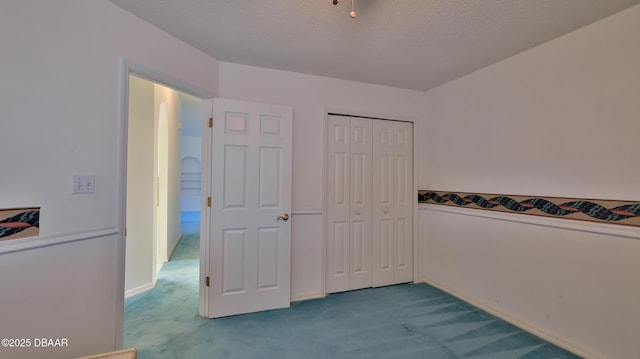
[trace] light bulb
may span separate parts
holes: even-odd
[[[357,14],[356,13],[353,9],[350,13],[350,16],[353,18],[355,18]]]

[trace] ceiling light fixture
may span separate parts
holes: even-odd
[[[355,10],[355,0],[351,0],[351,6],[352,4],[351,11],[349,14],[351,17],[351,18],[355,18],[357,15],[356,11]],[[337,5],[339,1],[340,0],[333,0],[333,5]]]

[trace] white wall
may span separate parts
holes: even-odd
[[[154,84],[154,95],[156,123],[159,117],[160,108],[163,104],[166,109],[167,116],[168,134],[167,149],[168,155],[166,159],[167,170],[168,176],[166,180],[166,193],[161,193],[159,198],[166,201],[166,216],[158,215],[159,225],[166,227],[166,242],[161,244],[164,248],[160,248],[158,262],[162,263],[166,262],[171,256],[181,236],[180,222],[180,162],[181,136],[179,128],[179,124],[181,120],[181,102],[176,91],[165,86]],[[164,238],[158,240],[164,242]],[[159,178],[162,181],[166,179]],[[163,205],[157,208],[163,208]],[[158,155],[161,160],[162,156]]]
[[[125,293],[127,297],[152,288],[155,284],[155,257],[153,252],[157,250],[154,241],[154,216],[156,191],[153,182],[157,175],[154,169],[155,150],[154,121],[154,83],[137,77],[131,75],[129,83],[129,100],[127,167],[127,205],[126,222],[127,232],[126,236]]]
[[[115,349],[121,342],[123,283],[119,280],[124,264],[118,262],[121,254],[118,204],[119,158],[120,146],[118,141],[123,93],[121,57],[154,73],[163,74],[169,79],[180,79],[179,84],[205,97],[217,94],[217,61],[105,1],[62,0],[53,2],[27,0],[4,2],[0,14],[0,42],[2,46],[0,101],[0,150],[3,154],[3,169],[0,176],[0,207],[41,206],[41,238],[0,243],[0,314],[3,336],[69,338],[69,348],[2,350],[2,357],[31,358],[35,357],[66,358]],[[96,175],[96,194],[70,195],[71,176],[75,173]]]
[[[241,100],[292,106],[294,110],[293,131],[293,187],[292,248],[292,300],[324,296],[322,269],[322,218],[324,189],[323,184],[324,136],[326,111],[357,115],[367,115],[400,120],[416,120],[414,131],[421,131],[422,107],[425,93],[309,75],[220,62],[220,97]]]
[[[116,261],[115,246],[117,235],[93,233],[83,233],[80,240],[52,246],[0,255],[0,283],[2,290],[0,297],[1,332],[3,338],[24,338],[32,339],[31,348],[0,348],[1,358],[74,358],[80,355],[113,350],[115,340],[117,284],[114,278]],[[35,348],[35,338],[68,339],[68,347],[50,348]]]
[[[640,200],[638,154],[640,150],[640,70],[640,5],[430,91],[424,97],[429,130],[425,132],[421,171],[425,174],[422,189],[606,199]],[[504,316],[514,318],[522,325],[591,357],[614,358],[636,358],[640,356],[637,325],[640,320],[640,288],[637,276],[640,271],[640,239],[612,234],[599,234],[436,211],[420,211],[422,278]],[[546,223],[568,223],[557,219],[550,219]]]

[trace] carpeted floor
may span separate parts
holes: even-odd
[[[125,300],[125,347],[136,347],[140,359],[183,358],[421,358],[527,359],[578,358],[572,354],[523,331],[431,286],[424,284],[410,284],[355,291],[331,295],[325,298],[292,303],[291,308],[210,320],[198,317],[198,265],[199,236],[187,234],[179,243],[170,262],[162,267],[156,289]]]

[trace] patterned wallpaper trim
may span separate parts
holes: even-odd
[[[12,208],[0,209],[0,241],[35,236],[39,236],[39,229],[40,207],[34,207],[32,208]]]
[[[610,223],[640,227],[640,202],[632,201],[584,199],[552,197],[473,193],[420,190],[418,194],[418,202],[440,205],[522,214],[605,223]]]

